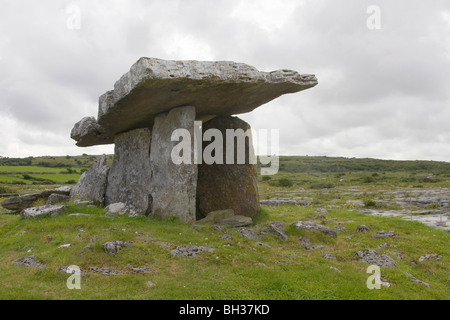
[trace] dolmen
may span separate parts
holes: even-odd
[[[314,75],[302,74],[289,70],[262,72],[247,64],[224,61],[172,61],[145,57],[138,60],[114,85],[114,89],[100,96],[97,117],[85,117],[75,124],[71,132],[71,137],[79,147],[115,144],[112,168],[107,167],[105,156],[99,157],[88,172],[84,173],[70,195],[72,199],[88,199],[105,206],[116,203],[124,203],[138,215],[166,218],[173,217],[189,224],[203,218],[211,211],[233,209],[236,215],[251,217],[259,213],[259,201],[255,155],[249,124],[234,115],[246,113],[284,94],[293,93],[314,87],[318,82]],[[230,130],[245,133],[243,143],[234,143],[240,138],[231,135],[231,140],[219,137],[226,137]]]

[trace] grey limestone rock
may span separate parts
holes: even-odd
[[[397,266],[397,262],[395,260],[388,256],[383,254],[379,254],[377,251],[373,250],[362,250],[364,251],[360,251],[356,252],[356,255],[360,260],[370,264],[373,264],[381,267],[390,268],[395,267]]]
[[[19,196],[10,197],[4,200],[1,204],[4,208],[9,210],[16,211],[20,211],[24,209],[32,207],[34,202],[39,199],[44,199],[42,200],[47,201],[48,197],[53,194],[64,195],[66,196],[69,195],[71,188],[66,186],[60,187],[55,189],[47,190],[37,193],[30,194]]]
[[[78,182],[70,191],[70,196],[72,200],[76,200],[83,199],[91,200],[98,204],[102,205],[104,204],[105,192],[106,188],[109,169],[106,163],[106,155],[102,155],[97,158],[88,171],[83,173]]]
[[[418,262],[422,262],[428,260],[432,260],[437,261],[441,259],[442,257],[441,255],[435,254],[427,254],[423,256],[421,256],[418,260]]]
[[[215,251],[217,249],[213,248],[201,246],[190,245],[186,246],[179,246],[175,249],[170,251],[173,256],[180,257],[188,256],[186,257],[192,257],[196,256],[202,252],[207,252],[211,253]]]
[[[106,215],[111,217],[115,217],[119,215],[123,215],[128,213],[130,212],[130,208],[127,205],[127,204],[120,202],[116,203],[113,203],[109,205],[105,208],[107,211]]]
[[[337,237],[337,232],[334,230],[328,227],[326,227],[322,225],[311,222],[305,221],[300,221],[293,224],[296,229],[313,230],[317,230],[322,232],[333,237]]]
[[[41,262],[34,257],[36,256],[27,256],[29,257],[24,257],[16,260],[11,263],[21,266],[29,267],[40,268],[40,269],[45,268],[45,265]]]
[[[27,195],[10,197],[4,200],[1,204],[5,209],[16,211],[20,211],[27,208],[32,207],[34,202],[40,198],[40,193],[35,193],[37,194],[29,194]]]
[[[407,272],[404,273],[416,283],[423,285],[424,285],[429,288],[431,287],[431,285],[425,282],[418,279],[411,274]]]
[[[188,150],[183,150],[182,157],[186,156],[186,162],[176,163],[173,161],[172,152],[176,146],[183,143],[183,141],[171,141],[172,133],[177,129],[187,130],[193,139],[194,135],[195,107],[186,106],[173,109],[167,113],[160,114],[156,117],[152,131],[152,145],[150,153],[150,162],[152,178],[150,184],[151,206],[151,215],[163,218],[167,218],[171,216],[175,216],[181,221],[187,223],[191,223],[196,221],[196,203],[197,175],[198,171],[197,167],[194,163],[194,147],[193,140],[187,142]]]
[[[237,230],[244,238],[249,239],[253,239],[260,240],[261,238],[260,236],[256,234],[256,233],[253,229],[244,227],[240,227],[242,228],[238,228]]]
[[[283,222],[269,222],[268,225],[268,231],[269,231],[285,241],[288,241],[289,237],[288,236],[283,228],[283,227],[285,223]]]
[[[358,225],[356,231],[358,233],[365,233],[370,231],[370,230],[367,226],[363,225]]]
[[[20,214],[24,219],[41,217],[46,216],[56,216],[65,211],[66,207],[63,205],[44,205],[46,206],[33,207],[25,209],[20,212]]]
[[[46,205],[54,205],[56,204],[70,201],[70,196],[61,194],[58,194],[54,193],[49,196],[46,202]]]
[[[151,133],[150,129],[138,129],[117,135],[114,140],[115,142],[115,152],[113,164],[108,176],[108,181],[105,196],[105,203],[107,206],[115,203],[123,203],[143,215],[148,215],[150,212],[151,201],[149,200],[151,176],[150,157]]]
[[[99,125],[94,117],[83,117],[80,121],[76,123],[71,131],[71,138],[77,141],[76,145],[81,147],[86,146],[109,144],[113,143],[113,139],[107,136],[103,133],[100,125]]]
[[[103,244],[103,247],[105,251],[106,252],[110,255],[113,256],[117,253],[122,249],[127,246],[131,245],[131,242],[123,241],[111,241]]]
[[[244,216],[238,215],[234,215],[234,216],[221,220],[219,224],[220,226],[231,227],[244,227],[252,224],[253,222],[252,218]]]
[[[380,231],[372,235],[373,238],[382,238],[391,237],[395,236],[395,232],[391,231],[387,231],[383,230],[384,231]]]
[[[202,219],[197,221],[197,223],[210,223],[212,224],[219,223],[223,220],[234,216],[234,210],[230,209],[227,209],[223,210],[218,210],[208,213],[206,217]]]

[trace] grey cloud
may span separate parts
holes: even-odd
[[[311,90],[279,98],[242,117],[256,128],[280,128],[280,150],[285,154],[322,154],[365,157],[396,158],[450,160],[449,131],[446,121],[449,117],[450,47],[449,43],[450,23],[443,18],[442,11],[450,12],[450,2],[442,0],[425,1],[349,0],[282,1],[273,16],[262,11],[265,1],[216,0],[212,1],[193,0],[153,1],[138,0],[101,2],[85,1],[24,1],[4,1],[0,15],[0,117],[8,117],[8,125],[27,128],[27,132],[0,130],[0,154],[13,156],[20,147],[22,154],[37,152],[36,143],[47,140],[48,150],[58,154],[79,154],[112,149],[94,148],[82,149],[75,147],[69,135],[72,125],[85,115],[96,116],[98,97],[113,86],[139,57],[148,56],[166,59],[197,59],[232,60],[249,64],[266,71],[283,68],[316,74],[320,84]],[[66,29],[66,6],[71,3],[79,5],[81,12],[81,30]],[[368,30],[366,26],[367,8],[371,3],[381,7],[382,30]],[[277,27],[267,30],[272,21]]]

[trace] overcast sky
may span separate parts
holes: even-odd
[[[312,89],[283,96],[241,117],[257,129],[280,129],[280,154],[285,155],[318,155],[396,159],[450,160],[450,1],[312,0],[198,0],[50,1],[0,0],[0,156],[19,157],[46,155],[67,155],[113,153],[113,146],[78,148],[70,137],[73,124],[85,116],[97,116],[98,96],[113,88],[114,83],[141,57],[184,60],[228,60],[246,63],[264,71],[289,69],[318,76],[319,84]],[[379,12],[369,9],[374,4]]]

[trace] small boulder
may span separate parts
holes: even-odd
[[[326,247],[323,245],[309,245],[311,246],[306,246],[303,248],[307,251],[312,251],[318,249],[322,249]]]
[[[65,195],[61,194],[53,193],[47,198],[46,205],[53,205],[61,203],[70,201],[70,196]]]
[[[250,228],[249,228],[242,227],[237,230],[244,238],[249,239],[255,239],[260,240],[261,238],[262,237],[258,236],[254,230]]]
[[[289,237],[288,236],[284,230],[283,227],[285,224],[284,222],[271,222],[269,223],[268,224],[268,231],[275,234],[276,235],[280,238],[284,240],[284,241],[288,241]]]
[[[46,216],[56,216],[63,212],[66,208],[65,206],[61,205],[44,205],[46,206],[42,206],[29,208],[22,210],[20,214],[24,219],[41,217]]]
[[[36,259],[35,256],[27,256],[29,257],[24,257],[16,260],[11,263],[21,266],[39,268],[45,268],[45,265]]]
[[[311,222],[304,221],[300,221],[293,224],[296,229],[313,230],[317,230],[333,237],[337,237],[337,232],[334,230],[328,227],[326,227],[322,225]]]
[[[197,223],[209,223],[214,224],[219,223],[223,220],[234,216],[234,210],[232,209],[227,209],[223,210],[218,210],[208,213],[206,217],[202,219],[197,221]]]
[[[117,253],[122,249],[127,246],[131,245],[131,242],[121,241],[110,241],[112,242],[108,242],[104,243],[103,247],[105,251],[106,252],[110,255],[113,256]]]
[[[311,240],[308,238],[301,236],[297,239],[299,240],[299,244],[302,246],[303,246],[307,245],[311,243]]]
[[[422,262],[428,260],[432,260],[437,261],[441,259],[442,257],[441,255],[433,254],[427,254],[423,256],[422,256],[417,260],[420,262]]]
[[[380,231],[372,235],[373,238],[382,238],[391,237],[395,236],[395,232],[391,231],[387,231],[383,230],[384,231]]]
[[[356,229],[356,232],[359,233],[365,233],[370,231],[370,230],[367,226],[363,225],[358,225]]]
[[[242,227],[250,225],[254,222],[253,221],[251,217],[249,217],[238,215],[234,215],[234,216],[227,218],[223,219],[219,224],[220,225],[228,227]]]
[[[211,253],[215,251],[217,249],[213,248],[201,246],[190,245],[186,246],[179,246],[175,249],[170,251],[173,256],[180,257],[186,256],[188,257],[192,257],[196,256],[200,253],[203,252],[207,252]]]
[[[379,254],[377,251],[373,250],[362,250],[364,251],[360,251],[356,252],[356,256],[362,261],[366,262],[370,264],[376,265],[380,267],[390,268],[395,267],[397,266],[397,262],[395,260],[388,256],[383,254]]]
[[[324,208],[319,208],[315,210],[315,213],[322,214],[327,214],[328,212],[328,210]]]
[[[223,240],[230,241],[232,239],[232,235],[230,234],[225,234],[218,236]]]
[[[124,203],[120,202],[116,203],[114,203],[109,205],[106,207],[107,213],[106,215],[108,216],[115,217],[119,215],[123,215],[129,213],[130,211],[129,207]]]

